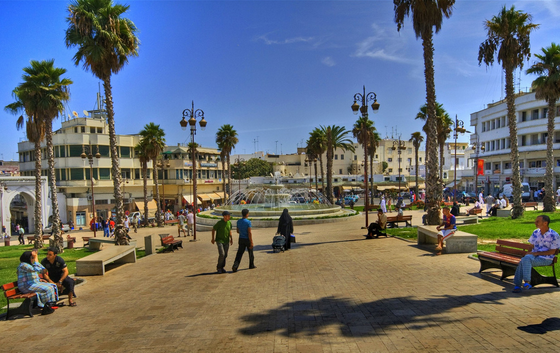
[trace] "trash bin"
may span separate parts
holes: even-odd
[[[67,249],[73,249],[76,238],[74,238],[68,237],[67,240]]]
[[[6,246],[10,246],[10,244],[11,238],[9,237],[5,238],[4,239],[4,245]]]

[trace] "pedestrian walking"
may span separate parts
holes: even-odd
[[[189,211],[186,218],[187,222],[187,236],[195,235],[194,234],[193,226],[194,224],[194,215],[191,209]]]
[[[178,237],[181,237],[181,233],[182,231],[185,236],[186,238],[186,233],[185,229],[186,225],[186,219],[183,213],[183,211],[180,211],[178,218],[179,223],[178,224]]]
[[[289,214],[288,209],[284,209],[282,215],[280,216],[276,235],[277,234],[282,234],[285,238],[285,250],[289,250],[291,247],[291,236],[293,233],[293,222],[291,217]]]
[[[137,214],[134,214],[132,221],[132,226],[134,230],[134,233],[137,233],[138,223],[138,219]]]
[[[226,273],[225,266],[229,248],[229,246],[233,244],[233,239],[231,233],[232,226],[230,221],[231,215],[229,211],[222,211],[222,220],[218,221],[213,227],[211,237],[211,243],[217,245],[219,255],[218,258],[217,269],[217,273]]]
[[[109,218],[102,223],[103,225],[104,237],[110,237],[110,218]]]
[[[250,220],[248,220],[249,210],[244,208],[242,211],[242,219],[237,221],[237,232],[239,235],[238,243],[239,247],[236,256],[232,269],[233,272],[236,272],[238,268],[246,248],[249,255],[249,269],[253,269],[257,267],[254,264],[254,260],[252,230],[251,232],[252,225]]]

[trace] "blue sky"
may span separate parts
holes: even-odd
[[[225,123],[232,124],[240,136],[234,153],[251,153],[257,150],[272,153],[295,153],[298,146],[304,145],[310,131],[321,125],[338,124],[350,129],[357,118],[350,110],[354,94],[362,91],[362,86],[376,93],[381,106],[379,112],[369,116],[383,137],[399,134],[407,140],[414,131],[421,131],[422,123],[414,118],[426,98],[421,41],[416,39],[409,19],[398,33],[391,0],[363,1],[128,1],[130,9],[127,15],[138,26],[141,43],[138,56],[112,79],[117,134],[136,134],[149,122],[159,123],[164,130],[168,145],[187,142],[191,136],[178,125],[184,108],[190,108],[193,99],[196,107],[204,110],[208,124],[206,130],[197,132],[196,141],[206,147],[215,147],[215,133]],[[442,29],[434,38],[437,98],[453,118],[456,114],[469,126],[470,114],[504,97],[500,66],[487,68],[477,64],[478,48],[486,37],[482,22],[497,14],[503,5],[512,5],[531,14],[540,27],[531,38],[533,54],[553,42],[560,42],[560,1],[492,1],[458,0],[451,18],[444,21]],[[22,69],[32,60],[55,59],[55,65],[68,69],[66,76],[74,81],[68,106],[69,112],[94,109],[99,80],[71,62],[76,49],[66,49],[64,42],[68,1],[0,1],[0,107],[13,102],[11,92],[21,81]],[[17,142],[25,139],[24,132],[15,130],[15,117],[1,110],[0,115],[3,128],[0,158],[17,160]],[[529,87],[534,78],[518,72],[517,82],[522,89]],[[61,127],[57,119],[54,129]]]

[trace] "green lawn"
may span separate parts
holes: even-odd
[[[543,212],[537,211],[526,211],[523,217],[517,219],[492,217],[479,220],[479,224],[458,226],[458,230],[477,235],[479,239],[489,240],[506,239],[515,239],[521,242],[526,242],[532,233],[536,228],[534,222],[536,217],[543,214]],[[391,229],[386,230],[388,234],[407,239],[417,239],[417,233],[416,228],[406,227],[407,228]],[[550,227],[560,233],[560,211],[559,213],[547,214],[551,219]],[[491,243],[478,244],[477,249],[483,251],[495,251],[495,244]],[[552,276],[552,269],[549,267],[535,269],[540,273],[546,276]],[[560,278],[560,265],[558,262],[555,266],[556,275]]]
[[[0,285],[12,282],[17,280],[17,268],[20,262],[19,259],[23,252],[34,248],[32,244],[30,245],[23,245],[4,247],[0,247]],[[82,248],[75,249],[65,249],[64,253],[61,255],[67,264],[70,274],[75,274],[76,270],[76,260],[92,254],[94,251]],[[0,295],[0,314],[6,311],[1,309],[8,304],[4,295]],[[45,247],[39,251],[39,261],[46,257],[47,251],[47,247]],[[136,249],[137,258],[145,257],[145,251]]]

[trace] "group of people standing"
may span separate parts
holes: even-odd
[[[233,243],[231,217],[230,211],[222,211],[222,219],[213,226],[212,231],[211,243],[217,245],[218,252],[217,273],[228,273],[225,269],[228,252],[229,248]],[[237,221],[237,232],[239,235],[238,241],[239,247],[232,268],[232,272],[237,272],[245,250],[247,250],[249,257],[249,269],[256,268],[254,261],[252,226],[251,221],[248,219],[250,210],[246,209],[242,209],[242,218]],[[293,231],[293,220],[289,214],[288,209],[284,209],[282,214],[279,219],[276,235],[277,233],[285,237],[285,250],[289,250],[291,246]]]

